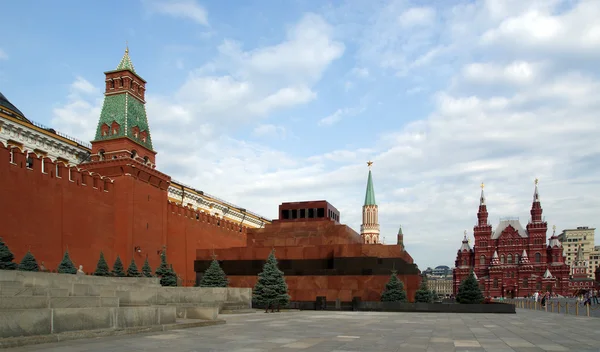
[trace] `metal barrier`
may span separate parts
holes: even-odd
[[[541,306],[541,302],[523,299],[505,299],[500,302],[512,304],[517,308],[535,310],[543,311],[560,314],[580,316],[591,317],[597,316],[600,317],[600,314],[591,313],[600,310],[600,305],[596,304],[595,305],[589,304],[585,305],[581,302],[564,302],[549,300],[545,306]],[[570,314],[571,311],[575,314]]]

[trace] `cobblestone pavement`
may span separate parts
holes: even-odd
[[[79,340],[9,349],[7,351],[58,351],[63,352],[86,351],[138,351],[199,352],[218,351],[241,352],[278,351],[327,351],[332,352],[369,351],[444,351],[571,351],[575,352],[600,351],[600,319],[570,316],[519,309],[517,314],[453,314],[431,313],[390,313],[299,311],[294,312],[245,314],[223,316],[228,321],[226,325],[170,331],[159,333]]]

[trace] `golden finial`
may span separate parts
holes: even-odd
[[[535,178],[534,182],[536,186],[537,185],[538,185],[539,180],[537,179],[539,178]]]
[[[128,42],[126,39],[126,48],[125,53],[128,54],[129,53],[128,46]]]
[[[367,164],[369,168],[370,170],[373,163],[372,161],[368,161]]]
[[[480,186],[482,190],[483,190],[485,186],[483,182],[482,182]]]

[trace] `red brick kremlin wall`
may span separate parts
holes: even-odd
[[[9,150],[0,142],[0,235],[15,255],[15,262],[20,261],[29,248],[40,264],[42,260],[47,270],[56,270],[67,248],[76,266],[83,265],[86,273],[94,272],[101,250],[111,267],[118,254],[127,268],[133,256],[139,269],[147,256],[154,271],[160,263],[159,251],[166,245],[168,260],[186,285],[191,286],[196,282],[193,264],[198,248],[223,248],[246,245],[246,227],[241,232],[238,224],[168,202],[166,184],[157,185],[142,172],[133,172],[145,167],[130,160],[118,160],[122,166],[115,166],[108,177],[74,167],[66,168],[61,162],[53,163],[50,159],[40,156],[34,159],[32,168],[26,168],[26,154],[13,147],[12,164]],[[136,246],[141,247],[141,253],[133,252]]]

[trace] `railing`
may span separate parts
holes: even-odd
[[[89,149],[93,146],[88,142],[84,142],[80,140],[55,130],[55,129],[48,127],[40,123],[35,121],[29,120],[34,126],[38,127],[62,137],[74,142],[80,145]]]
[[[245,209],[234,204],[207,193],[203,191],[198,190],[193,187],[186,184],[182,182],[172,179],[171,183],[175,183],[177,184],[193,190],[198,193],[207,197],[213,199],[226,205],[231,208],[235,209],[243,213],[247,213],[259,218],[260,219],[265,220],[270,222],[272,220],[269,220],[265,217],[256,213]]]
[[[501,302],[515,305],[516,308],[526,309],[556,313],[562,313],[566,315],[570,315],[590,317],[600,317],[600,307],[597,303],[585,304],[581,301],[570,301],[566,299],[550,299],[543,307],[540,301],[537,302],[529,299],[507,299],[499,301]]]

